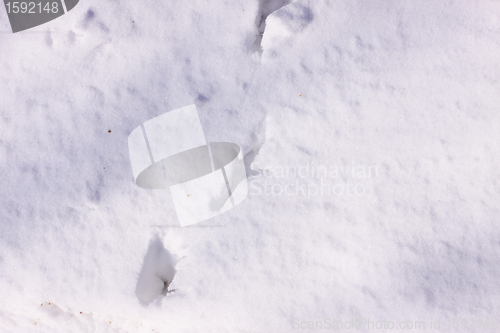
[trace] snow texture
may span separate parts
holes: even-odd
[[[490,323],[500,319],[500,232],[499,227],[500,151],[500,3],[496,1],[370,1],[366,0],[230,1],[108,1],[83,0],[69,13],[40,27],[12,35],[5,10],[0,10],[0,250],[0,331],[5,332],[273,332],[319,331],[316,321],[333,320],[424,321],[420,332],[456,331],[446,325],[455,318],[490,320],[489,326],[471,327],[468,332],[499,332]],[[190,227],[180,228],[168,190],[144,190],[134,184],[126,140],[132,130],[149,119],[195,102],[208,142],[236,142],[243,148],[249,181],[249,197],[237,207],[218,217]],[[440,330],[429,323],[440,320]],[[364,326],[358,332],[373,331]]]

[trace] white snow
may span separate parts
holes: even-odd
[[[500,328],[500,232],[499,228],[500,150],[500,3],[496,1],[369,1],[365,0],[231,1],[108,1],[82,0],[71,12],[42,26],[11,35],[5,10],[0,9],[0,242],[0,332],[271,332],[324,331],[328,321],[424,322],[417,332],[458,331],[447,326],[457,318],[466,319],[468,332],[498,332]],[[180,228],[168,190],[143,190],[134,184],[126,140],[132,130],[149,119],[195,102],[208,141],[236,142],[243,147],[249,178],[249,197],[237,207],[217,217],[191,227]],[[366,324],[355,331],[394,331],[388,328],[368,328]],[[430,326],[439,319],[440,328]]]

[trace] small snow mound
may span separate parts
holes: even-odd
[[[290,31],[295,33],[302,31],[306,27],[313,21],[314,15],[309,7],[298,2],[295,2],[276,11],[273,15],[278,18],[285,23],[287,27]]]

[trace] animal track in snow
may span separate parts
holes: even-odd
[[[255,41],[252,46],[252,50],[262,52],[261,43],[262,39],[265,29],[266,23],[266,19],[270,14],[279,9],[291,3],[293,0],[259,0],[259,7],[258,12],[255,23],[257,28],[258,33]]]
[[[151,241],[143,262],[143,264],[136,288],[136,295],[142,305],[147,305],[156,299],[160,299],[175,290],[168,290],[168,287],[172,282],[176,272],[175,267],[176,261],[172,255],[166,250],[163,243],[157,235]]]

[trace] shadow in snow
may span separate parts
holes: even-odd
[[[151,241],[147,252],[145,256],[141,272],[137,284],[136,291],[136,295],[142,305],[147,305],[156,299],[160,299],[170,292],[168,288],[173,279],[176,272],[175,267],[176,261],[170,253],[165,248],[162,242],[158,236],[155,236]]]

